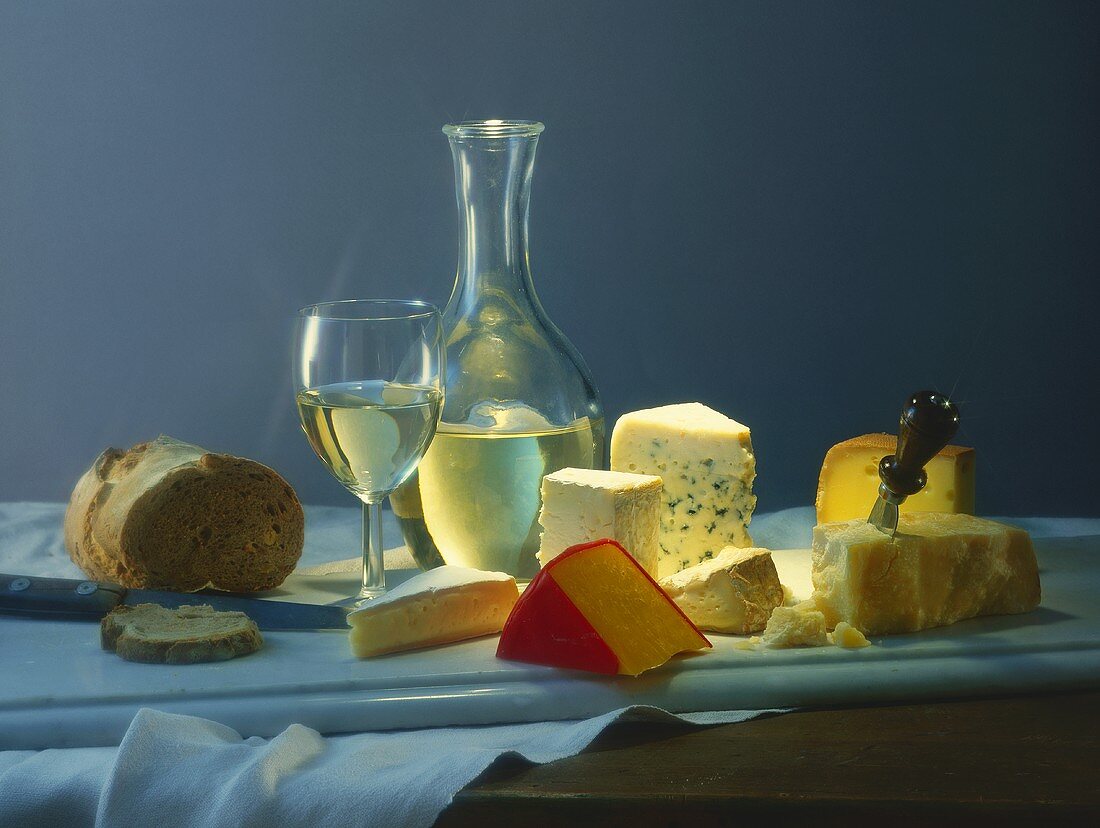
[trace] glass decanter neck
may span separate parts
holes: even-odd
[[[504,290],[520,300],[525,296],[532,305],[538,306],[531,281],[528,257],[528,217],[533,166],[538,138],[544,126],[537,122],[492,120],[464,122],[445,126],[443,130],[450,142],[455,168],[456,195],[461,225],[462,245],[456,282],[450,305],[465,304],[487,289]]]

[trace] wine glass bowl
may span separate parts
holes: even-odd
[[[412,474],[435,433],[444,397],[445,348],[440,313],[432,304],[415,300],[347,300],[309,305],[298,312],[294,354],[294,381],[300,422],[312,448],[336,479],[364,503],[363,584],[358,597],[368,599],[385,592],[381,529],[381,502]]]

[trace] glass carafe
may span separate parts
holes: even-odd
[[[538,571],[540,489],[542,476],[565,467],[598,468],[604,464],[604,419],[598,392],[582,357],[547,316],[534,291],[528,257],[528,211],[535,150],[543,125],[536,122],[494,120],[465,122],[445,126],[454,161],[462,247],[454,289],[443,314],[447,349],[446,396],[439,429],[416,474],[390,499],[406,540],[419,565],[425,568],[443,563],[507,572],[527,580]]]

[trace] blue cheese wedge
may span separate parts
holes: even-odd
[[[545,476],[541,486],[542,505],[539,521],[542,527],[538,560],[543,567],[570,546],[605,538],[618,541],[652,577],[656,577],[659,551],[658,536],[661,508],[662,480],[658,476],[589,469],[566,468]]]
[[[747,530],[756,501],[751,489],[756,473],[749,428],[698,402],[640,410],[623,415],[616,423],[611,440],[611,468],[616,471],[657,475],[663,480],[663,505],[659,534],[660,557],[657,571],[662,578],[712,558],[727,546],[748,547],[753,543]]]
[[[439,567],[417,575],[348,615],[351,648],[354,655],[363,658],[448,643],[499,632],[518,598],[518,589],[514,578],[504,573],[483,571],[450,565]]]

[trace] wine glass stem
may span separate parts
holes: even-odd
[[[363,519],[362,550],[362,586],[359,594],[360,598],[375,598],[386,592],[383,549],[382,510],[382,500],[364,502],[362,511]]]

